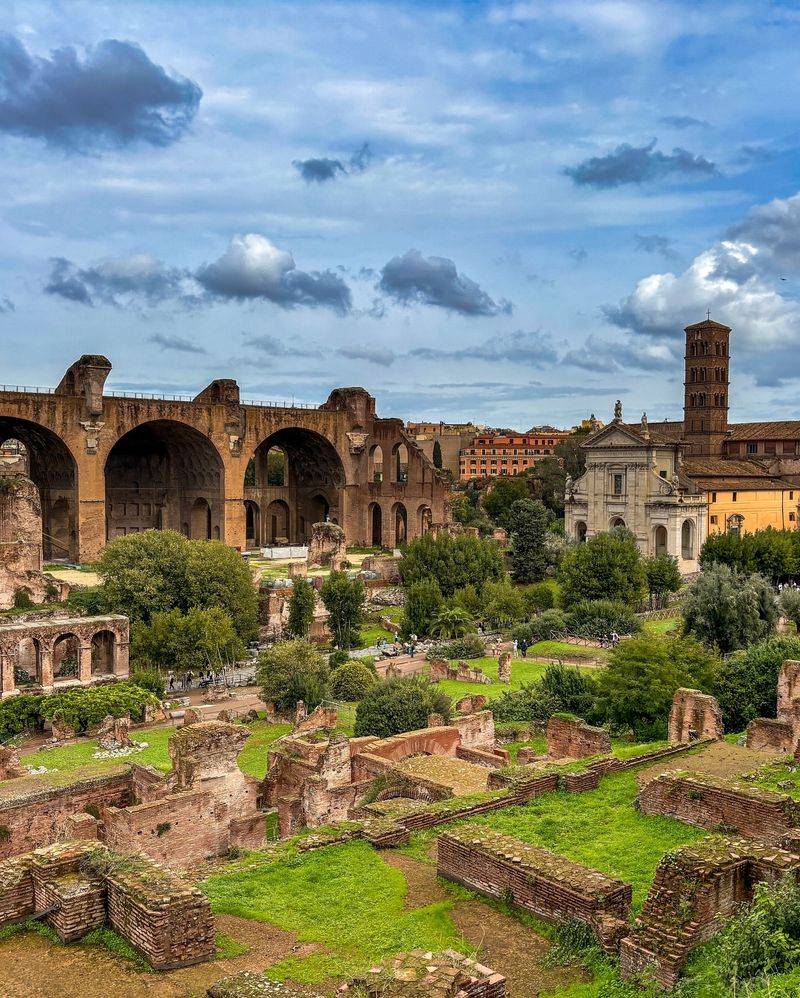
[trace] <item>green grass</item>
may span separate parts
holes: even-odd
[[[110,928],[102,927],[91,931],[80,940],[80,944],[98,947],[106,950],[116,957],[133,965],[134,969],[141,972],[152,972],[153,968],[137,951],[129,942]]]
[[[215,959],[231,959],[245,954],[250,950],[249,946],[223,933],[217,932],[215,935]]]
[[[456,700],[471,694],[483,694],[491,701],[506,691],[519,689],[522,685],[540,679],[548,667],[548,663],[529,659],[513,659],[511,666],[511,683],[503,684],[497,682],[498,663],[496,658],[489,657],[468,660],[471,667],[480,667],[487,676],[492,680],[492,684],[467,683],[451,680],[443,680],[436,687]],[[452,660],[451,664],[456,665],[458,660]]]
[[[573,659],[604,663],[608,658],[609,650],[599,647],[578,645],[563,641],[551,640],[539,642],[529,647],[528,655],[568,660]]]
[[[646,633],[657,635],[663,635],[675,631],[680,627],[682,619],[680,613],[676,611],[675,615],[665,619],[649,620],[644,622],[643,628]]]
[[[407,885],[402,873],[386,864],[377,852],[364,842],[356,841],[253,867],[251,861],[237,869],[211,877],[201,885],[215,911],[273,924],[297,934],[299,941],[319,943],[323,949],[306,957],[291,957],[271,966],[266,973],[273,978],[315,984],[328,978],[346,978],[391,955],[417,947],[434,951],[450,947],[462,950],[464,944],[449,915],[452,901],[445,901],[406,911],[404,907]]]
[[[58,776],[66,778],[80,768],[90,766],[92,773],[100,773],[128,761],[149,765],[163,772],[170,771],[171,765],[168,750],[168,740],[178,730],[170,725],[136,730],[132,733],[134,740],[148,742],[148,748],[141,752],[117,759],[95,760],[93,754],[97,748],[96,739],[83,739],[64,747],[40,750],[21,755],[23,764],[58,770]],[[239,766],[246,774],[262,779],[266,772],[268,747],[274,741],[292,729],[290,724],[270,724],[265,721],[259,721],[248,726],[252,733],[239,757]]]
[[[525,806],[508,809],[473,819],[524,841],[540,845],[631,884],[633,888],[633,910],[638,913],[650,887],[657,865],[665,852],[703,837],[706,833],[672,819],[641,815],[633,806],[637,788],[634,772],[625,772],[605,777],[598,789],[580,794],[554,793],[535,799]]]
[[[792,756],[787,756],[785,760],[769,763],[754,770],[757,779],[740,781],[744,787],[756,787],[782,794],[787,794],[796,800],[800,800],[800,774],[797,770],[797,764]],[[777,784],[787,781],[793,782],[794,787],[781,787]]]

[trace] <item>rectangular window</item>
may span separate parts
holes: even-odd
[[[796,517],[794,512],[790,512],[789,515],[789,521],[791,522],[795,522]]]
[[[753,442],[747,444],[747,454],[757,454],[757,443],[751,443]]]
[[[734,491],[732,494],[732,502],[736,502],[738,497],[738,493]]]
[[[711,496],[712,502],[716,502],[717,500],[717,492],[712,492]]]
[[[613,476],[613,495],[621,495],[623,492],[623,475],[616,472]]]
[[[664,469],[659,472],[661,478],[666,479],[667,477],[667,471]]]
[[[713,526],[717,524],[717,516],[713,514],[710,518],[710,522]]]

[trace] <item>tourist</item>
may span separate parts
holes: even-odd
[[[189,689],[192,687],[194,678],[192,673],[190,669],[186,674],[186,688]]]
[[[518,643],[517,639],[514,639],[512,643],[512,647],[513,657],[517,657],[518,647]]]
[[[168,691],[173,692],[175,688],[175,676],[173,671],[169,669],[168,676]]]
[[[521,653],[521,658],[526,658],[528,647],[528,642],[523,638],[519,643],[519,649]]]

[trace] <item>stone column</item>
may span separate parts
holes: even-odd
[[[10,695],[15,690],[14,669],[14,656],[4,649],[0,649],[0,670],[2,677],[2,689],[0,693],[3,697]]]
[[[42,642],[40,653],[40,666],[41,684],[43,688],[50,688],[54,685],[53,672],[53,654],[51,645],[46,645]]]
[[[129,675],[129,641],[125,638],[115,638],[113,656],[113,671],[114,675],[120,678],[127,678]]]
[[[91,641],[87,644],[81,644],[79,655],[79,670],[78,677],[82,683],[90,683],[92,674],[91,668],[92,662],[92,650]]]

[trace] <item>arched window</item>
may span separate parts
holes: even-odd
[[[396,503],[393,508],[395,531],[395,545],[398,546],[407,540],[407,512],[405,506],[401,503]]]
[[[68,633],[58,637],[53,646],[53,677],[55,682],[69,680],[75,680],[79,678],[80,649],[80,642],[76,635]]]
[[[398,483],[406,483],[408,479],[408,450],[405,444],[402,443],[395,446],[393,453],[394,455],[394,465],[395,481]]]
[[[369,452],[369,458],[372,471],[370,480],[375,483],[380,483],[383,479],[383,452],[380,445],[374,445]]]
[[[373,547],[381,547],[383,543],[382,532],[382,511],[381,506],[377,503],[372,503],[369,508],[369,518],[371,542]]]
[[[685,520],[682,525],[681,534],[681,555],[684,560],[690,560],[694,558],[694,523],[690,520]]]
[[[668,533],[666,527],[663,525],[656,525],[654,532],[654,539],[655,555],[658,556],[663,555],[668,553]]]
[[[91,669],[92,675],[111,675],[114,671],[114,655],[116,639],[112,631],[104,630],[96,633],[92,638],[91,647]]]
[[[577,521],[575,525],[575,538],[578,543],[585,543],[587,532],[587,524],[583,521]]]
[[[727,528],[729,533],[734,533],[738,534],[742,531],[744,518],[741,514],[733,514],[727,518]]]
[[[618,528],[625,528],[626,525],[624,519],[621,517],[615,517],[611,519],[610,527],[612,530]]]

